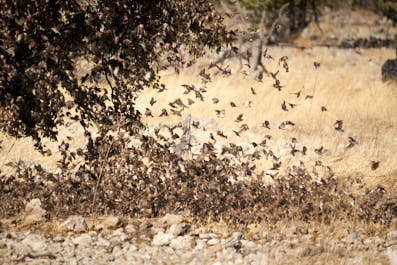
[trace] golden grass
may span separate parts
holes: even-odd
[[[171,72],[162,73],[162,81],[167,85],[168,90],[159,94],[148,88],[137,101],[137,106],[143,114],[152,96],[158,101],[151,109],[155,118],[145,117],[144,121],[151,127],[162,123],[181,122],[189,112],[195,118],[215,119],[218,125],[229,137],[227,141],[235,142],[262,141],[267,134],[273,136],[268,145],[278,154],[284,154],[283,158],[292,163],[301,160],[308,163],[318,159],[323,161],[334,169],[337,174],[343,176],[360,176],[370,186],[382,184],[391,189],[395,188],[397,157],[394,152],[397,148],[397,115],[397,84],[385,84],[380,81],[380,68],[385,59],[393,57],[393,49],[347,50],[320,48],[308,49],[304,51],[290,48],[269,48],[269,53],[275,60],[266,60],[266,68],[272,72],[280,69],[279,78],[283,87],[280,92],[272,86],[273,82],[272,77],[265,77],[263,82],[257,82],[250,76],[246,76],[238,72],[239,62],[231,62],[232,75],[228,77],[223,76],[212,71],[212,81],[207,85],[204,102],[194,98],[193,92],[189,95],[196,103],[183,112],[183,117],[157,117],[163,108],[169,109],[167,103],[179,97],[187,104],[187,96],[183,94],[182,84],[193,84],[197,87],[203,87],[200,81],[199,72],[202,67],[191,67],[183,71],[178,75]],[[294,157],[282,150],[293,136],[299,143],[308,147],[309,155],[303,156],[298,154]],[[238,130],[241,123],[247,123],[251,130],[239,138],[233,134],[231,130]],[[278,58],[288,55],[290,72],[286,73],[278,63]],[[286,120],[292,120],[297,126],[287,130],[279,130],[277,125]],[[283,100],[299,105],[287,112],[280,109]],[[358,144],[350,149],[346,148],[349,136],[356,137]],[[343,120],[344,132],[336,131],[333,126],[336,120]],[[322,146],[328,149],[328,153],[322,156],[316,155],[313,150]],[[226,113],[223,119],[216,116],[215,109],[225,109]],[[268,130],[259,126],[266,120],[270,121],[272,129]],[[371,170],[371,161],[381,161],[378,170]],[[234,122],[239,113],[244,113],[244,121],[238,124]],[[203,141],[208,139],[208,133],[199,132]],[[245,100],[252,100],[251,107],[244,107]],[[214,105],[211,100],[215,96],[221,101]],[[317,70],[313,65],[314,60],[322,65]],[[231,108],[230,101],[236,102],[237,108]],[[293,93],[301,91],[301,95],[298,99]],[[257,96],[251,93],[251,86],[256,90]],[[328,111],[321,112],[322,105],[326,107]],[[312,95],[313,99],[304,99],[308,95]]]
[[[136,107],[144,114],[146,106],[150,108],[155,118],[143,116],[143,121],[151,127],[182,121],[189,112],[194,119],[201,119],[202,124],[214,118],[217,128],[211,131],[192,130],[199,141],[208,141],[210,132],[223,131],[228,139],[216,137],[218,142],[233,142],[238,143],[261,142],[268,133],[273,138],[267,143],[277,156],[281,155],[283,162],[282,168],[303,161],[308,168],[318,159],[329,166],[341,177],[358,176],[368,185],[373,187],[380,184],[391,190],[395,189],[397,176],[397,115],[397,85],[392,83],[387,84],[381,83],[380,68],[385,59],[394,57],[393,49],[368,49],[344,50],[333,48],[317,48],[302,50],[291,48],[270,47],[268,52],[275,60],[265,59],[265,66],[271,72],[280,71],[278,77],[283,87],[280,92],[273,87],[274,79],[265,75],[262,82],[256,81],[253,76],[242,74],[246,66],[241,69],[238,60],[226,62],[224,66],[229,65],[233,73],[229,76],[224,76],[214,68],[210,70],[212,81],[205,86],[204,103],[194,97],[194,91],[185,96],[182,84],[194,84],[197,88],[204,87],[200,80],[199,72],[212,61],[210,56],[200,60],[194,65],[181,71],[179,75],[170,70],[161,72],[161,80],[169,88],[165,92],[159,93],[149,88],[143,91],[137,101]],[[15,140],[1,135],[0,140],[3,140],[0,156],[3,173],[9,170],[3,165],[8,162],[21,160],[41,163],[46,167],[54,167],[59,157],[56,152],[56,144],[52,143],[53,157],[42,157],[33,147],[32,141],[28,138]],[[187,106],[187,97],[192,99],[196,102],[182,112],[182,116],[158,117],[164,107],[170,114],[168,103],[180,97]],[[75,147],[83,145],[85,141],[81,128],[75,123],[71,127],[59,129],[62,140],[68,135],[76,137],[72,143]],[[308,150],[306,157],[298,153],[293,156],[287,150],[293,136],[298,140],[297,147],[307,146]],[[262,159],[256,163],[258,172],[269,169],[271,165],[269,161]],[[287,120],[293,121],[297,125],[284,131],[278,129],[279,123]],[[251,129],[238,138],[231,130],[238,130],[243,122]],[[289,73],[287,73],[277,62],[283,56],[288,56]],[[295,108],[283,112],[281,105],[284,100],[289,103],[298,104]],[[343,120],[344,132],[336,131],[333,126],[336,120]],[[322,146],[330,151],[320,157],[313,150]],[[356,138],[358,144],[350,149],[346,148],[349,142],[348,136]],[[266,119],[271,123],[271,130],[262,128],[261,125]],[[379,169],[371,170],[371,161],[380,161]],[[215,111],[225,109],[225,118],[217,117]],[[240,113],[244,113],[242,123],[233,122]],[[149,101],[153,96],[158,102],[150,107]],[[250,108],[243,105],[248,99],[252,102]],[[219,104],[212,104],[213,97],[219,98]],[[316,70],[312,62],[320,62],[320,67]],[[230,106],[231,101],[237,104],[236,109]],[[256,96],[251,93],[251,86],[256,90]],[[321,112],[322,105],[326,107],[328,111]],[[301,91],[299,99],[294,93]],[[308,95],[314,98],[306,99]]]

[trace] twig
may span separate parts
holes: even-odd
[[[109,146],[105,155],[105,158],[102,163],[101,166],[98,178],[94,192],[94,196],[92,206],[92,210],[94,205],[95,204],[97,195],[98,187],[101,181],[103,171],[105,162],[107,159],[111,148],[113,143],[113,138]]]

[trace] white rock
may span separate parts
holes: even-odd
[[[65,240],[65,238],[61,235],[56,235],[53,239],[54,242],[64,242]]]
[[[391,241],[397,241],[397,230],[393,230],[395,231],[390,231],[387,235],[387,239]]]
[[[215,238],[213,238],[209,240],[208,239],[207,243],[209,246],[213,246],[218,244],[219,242],[219,240]]]
[[[130,237],[126,234],[123,232],[122,228],[119,229],[114,231],[111,236],[112,236],[110,240],[112,242],[114,240],[119,240],[117,241],[122,242],[130,240]],[[114,238],[118,238],[119,239],[114,239]]]
[[[257,244],[256,246],[256,243],[248,240],[241,240],[241,245],[245,248],[252,249],[256,248]]]
[[[104,227],[108,229],[115,229],[119,227],[122,223],[120,219],[121,218],[119,218],[115,216],[109,216],[105,218],[102,223],[103,223]]]
[[[199,239],[196,242],[196,244],[195,249],[197,250],[201,250],[206,248],[207,246],[207,240],[203,240]]]
[[[90,235],[88,234],[84,234],[80,235],[80,236],[73,239],[72,240],[73,244],[83,246],[90,246],[92,243],[92,239]]]
[[[41,236],[36,234],[29,234],[29,235],[25,237],[25,239],[20,242],[26,246],[30,247],[33,252],[37,252],[41,253],[46,251],[47,249],[47,244],[45,240],[46,239]]]
[[[31,199],[27,204],[25,208],[25,212],[24,223],[26,224],[30,224],[38,222],[41,222],[45,220],[46,211],[41,207],[41,203],[40,199]]]
[[[184,225],[177,223],[179,224],[174,224],[168,229],[168,233],[173,234],[171,235],[177,236],[182,235],[186,230]]]
[[[109,240],[102,238],[97,238],[99,239],[95,241],[95,245],[97,246],[106,248],[110,246],[111,244]]]
[[[181,249],[186,250],[191,249],[192,243],[192,238],[189,236],[179,236],[176,238],[172,239],[170,243],[170,247],[175,248],[173,249],[183,250]]]
[[[395,248],[389,247],[386,251],[386,255],[388,258],[390,265],[397,265],[397,248]]]
[[[70,231],[77,232],[77,233],[86,231],[88,228],[87,224],[84,218],[78,215],[77,215],[69,217],[65,222],[62,223],[60,227],[61,231],[68,232]]]
[[[183,220],[183,216],[181,215],[166,214],[165,216],[160,219],[160,223],[161,222],[165,225],[169,225],[178,224],[182,222]]]
[[[171,241],[174,237],[174,235],[170,234],[162,233],[164,232],[160,232],[154,236],[152,243],[153,246],[164,246],[169,245]]]

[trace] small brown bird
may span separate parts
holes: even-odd
[[[350,136],[348,137],[349,139],[349,143],[347,147],[348,148],[350,148],[355,147],[353,146],[357,144],[356,138]]]
[[[216,142],[216,139],[214,137],[212,133],[210,133],[210,139]]]
[[[226,137],[222,131],[217,131],[217,135],[223,137],[223,138],[227,138],[227,135]]]
[[[286,103],[284,100],[282,104],[281,103],[282,110],[287,111],[288,111],[286,104]]]
[[[195,89],[194,85],[190,85],[184,84],[182,86],[187,89],[185,90],[184,94],[189,94],[190,92],[195,90]]]
[[[298,98],[299,98],[301,94],[301,91],[299,91],[291,94],[297,95],[295,96]]]
[[[240,136],[239,132],[238,132],[234,130],[233,131],[239,138]]]
[[[231,107],[236,107],[236,104],[234,102],[230,102]]]
[[[375,170],[379,167],[379,163],[381,162],[377,161],[371,161],[371,169],[373,170]]]
[[[152,113],[151,113],[150,109],[146,108],[145,115],[145,116],[150,117],[148,116],[153,117]]]
[[[171,109],[172,115],[174,115],[182,117],[181,113],[184,109],[182,107],[182,109],[178,111],[173,109]]]
[[[241,122],[243,119],[243,114],[241,114],[243,113],[239,114],[235,121],[236,122]]]
[[[166,109],[162,109],[160,116],[160,117],[164,116],[168,116],[168,113]]]
[[[199,100],[204,101],[204,99],[201,93],[199,93],[201,92],[196,90],[194,91],[195,93],[196,98],[201,99]]]
[[[264,128],[270,129],[270,122],[267,120],[266,119],[262,125]]]
[[[182,101],[179,97],[178,99],[175,100],[174,103],[184,108],[188,108],[187,107]]]
[[[322,105],[321,110],[323,112],[327,111],[327,109],[324,105],[323,107]]]
[[[215,98],[212,98],[213,103],[215,104],[219,103],[219,99]]]
[[[198,121],[193,121],[192,124],[193,127],[197,129],[199,128],[200,122]]]
[[[164,84],[161,84],[159,89],[158,92],[159,93],[163,92],[163,91],[167,90]]]
[[[191,105],[195,103],[192,99],[188,98],[188,104]]]
[[[315,68],[316,69],[320,67],[320,63],[318,62],[314,62],[313,64]]]
[[[342,130],[343,122],[342,120],[337,120],[334,125],[335,126],[335,130],[339,131],[344,132],[343,128]]]

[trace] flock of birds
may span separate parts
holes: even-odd
[[[269,147],[268,143],[272,138],[272,134],[266,134],[262,141],[249,143],[249,149],[227,140],[230,136],[225,131],[217,129],[208,132],[210,141],[197,144],[201,146],[200,153],[211,152],[218,151],[217,156],[223,156],[226,154],[230,154],[236,158],[235,163],[247,163],[251,173],[256,169],[256,165],[251,163],[254,160],[260,161],[263,157],[267,159],[271,158],[272,166],[266,170],[262,170],[257,174],[262,176],[265,174],[273,178],[277,175],[281,175],[279,171],[282,163],[282,157],[275,152]],[[189,113],[184,123],[172,124],[161,124],[160,126],[153,128],[154,134],[158,139],[164,142],[171,140],[174,146],[177,145],[176,151],[181,152],[186,151],[190,152],[192,148],[191,138],[195,139],[195,137],[190,135],[190,126],[196,129],[207,131],[206,127],[200,125],[200,119],[194,119],[190,122],[191,117]],[[183,84],[182,86],[185,90],[182,94],[187,95],[194,94],[195,100],[208,103],[205,95],[207,91],[207,83],[211,82],[212,78],[209,70],[213,67],[216,71],[215,74],[221,74],[226,77],[231,76],[231,71],[228,66],[224,67],[217,64],[211,63],[208,68],[204,68],[199,73],[203,86],[198,88],[193,84]],[[196,102],[192,99],[188,97],[186,103],[179,97],[168,103],[169,108],[162,108],[159,114],[155,116],[150,108],[146,107],[144,114],[147,118],[164,117],[173,115],[183,117],[183,112]],[[323,146],[311,150],[318,156],[313,161],[313,165],[310,172],[319,177],[318,167],[326,168],[327,174],[333,174],[331,168],[323,164],[320,157],[327,153],[329,150]],[[245,113],[239,113],[234,120],[236,128],[231,130],[237,137],[241,137],[246,132],[251,129],[245,121]],[[289,154],[294,157],[298,154],[305,157],[309,152],[309,148],[305,145],[299,144],[297,138],[293,137],[290,141],[289,145],[290,149]],[[275,126],[268,120],[264,120],[260,126],[264,129],[271,131],[272,129],[287,130],[295,126],[295,122],[289,120],[285,120]],[[287,174],[304,174],[309,172],[308,168],[298,157],[299,165],[286,165],[285,169]],[[279,91],[281,91],[283,87],[278,77],[279,71],[274,72],[268,72],[265,68],[264,72],[273,80],[273,87]],[[282,100],[280,107],[282,111],[287,112],[299,106],[299,104]],[[358,144],[357,138],[352,136],[348,136],[345,148],[348,149],[352,148]],[[282,56],[278,62],[285,72],[289,72],[288,60],[288,56]],[[345,130],[343,120],[336,120],[334,124],[334,129],[342,134]],[[215,109],[215,113],[218,118],[224,118],[226,113],[225,109]],[[220,148],[216,148],[215,146],[220,138],[224,141],[228,142],[228,146],[224,145]],[[379,166],[379,161],[371,161],[370,168],[375,171]],[[216,97],[209,97],[210,103],[217,105],[221,100]],[[299,100],[303,95],[302,91],[291,93]],[[151,97],[149,102],[150,106],[154,106],[157,102],[156,97]],[[168,130],[170,137],[166,137],[162,132],[163,127]],[[231,108],[238,108],[237,104],[231,100],[229,103]],[[250,91],[253,96],[257,95],[256,89],[251,86]],[[252,101],[248,100],[244,103],[244,107],[250,107]],[[316,70],[320,67],[320,63],[314,61],[313,65]],[[166,90],[165,86],[161,86],[157,92],[161,93]],[[308,100],[313,99],[313,95],[306,95],[304,100]],[[328,111],[327,106],[321,106],[321,111],[324,112]],[[259,74],[259,81],[262,81],[263,75]],[[199,155],[199,152],[192,155]],[[189,119],[188,125],[185,123]]]

